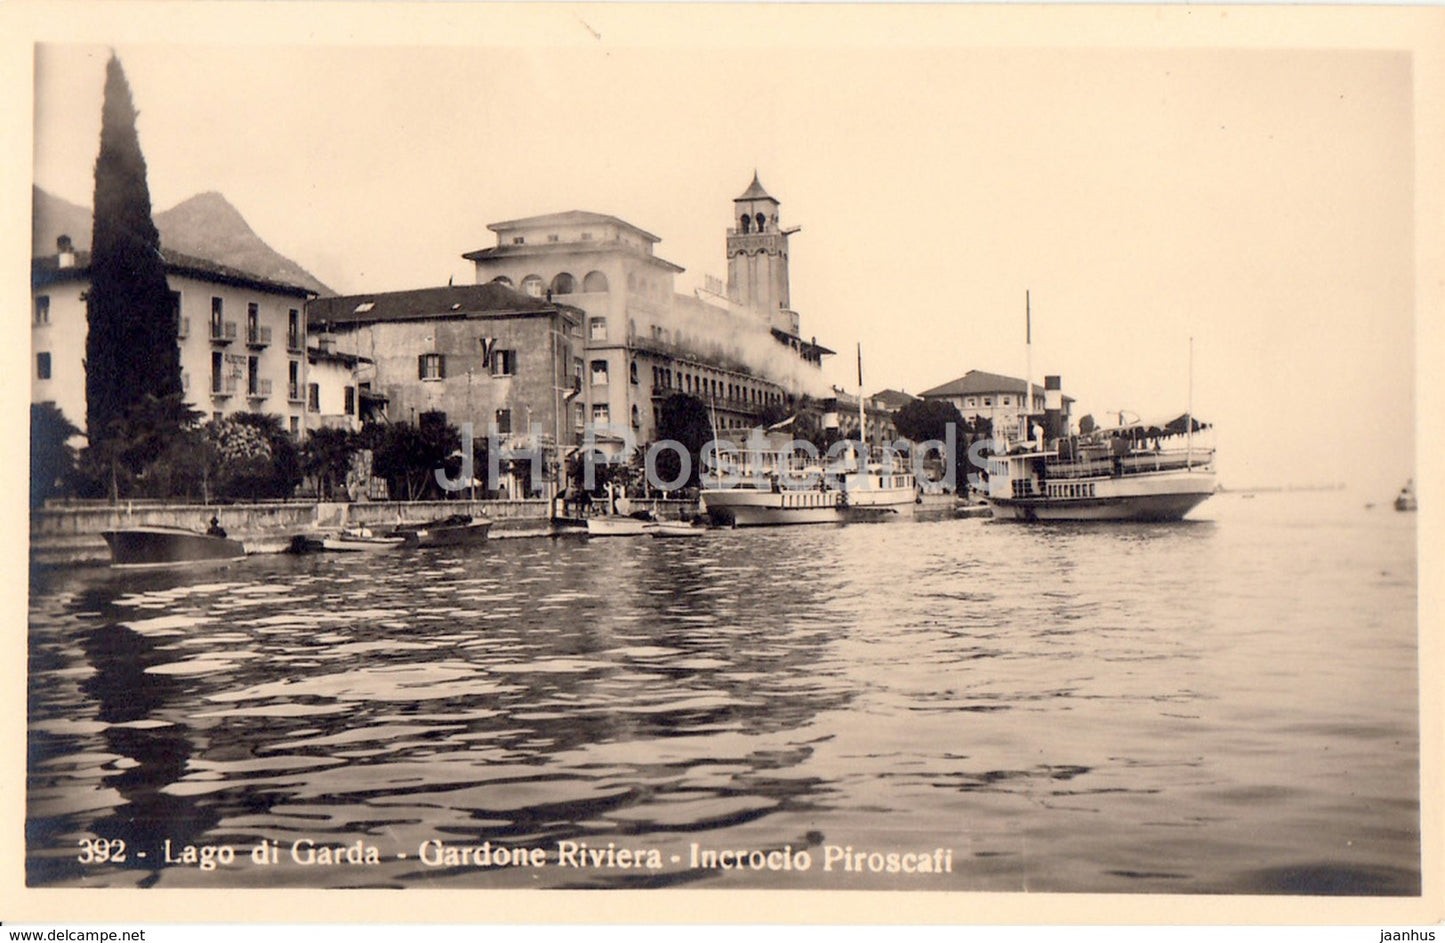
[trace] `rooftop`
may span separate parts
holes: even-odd
[[[160,253],[165,263],[167,275],[186,276],[202,280],[305,298],[315,295],[314,291],[305,287],[265,278],[209,260],[161,248]],[[58,254],[32,258],[32,289],[69,281],[88,280],[91,255],[89,251],[76,251],[74,265],[61,268]]]
[[[552,226],[567,226],[593,224],[602,225],[616,225],[642,237],[650,242],[655,243],[661,241],[659,237],[644,230],[615,216],[579,210],[572,210],[555,213],[526,217],[489,224],[487,228],[499,234],[524,229],[540,229]]]
[[[1001,393],[1024,394],[1026,383],[1023,379],[976,370],[971,370],[962,377],[925,391],[918,395],[922,398],[943,398],[963,395],[996,394]],[[1033,384],[1037,395],[1043,395],[1043,385],[1040,381]],[[1063,396],[1063,400],[1073,402],[1073,397]]]
[[[368,324],[378,322],[446,318],[530,316],[560,312],[576,317],[581,313],[579,309],[537,298],[495,282],[476,285],[448,286],[379,293],[331,297],[315,299],[308,306],[308,325],[313,328],[331,325]]]
[[[767,200],[775,203],[779,202],[765,191],[759,180],[756,169],[751,183],[745,192],[735,199],[734,202],[738,202],[756,200]]]

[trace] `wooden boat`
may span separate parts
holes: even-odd
[[[670,538],[699,536],[706,532],[706,526],[696,523],[684,521],[659,521],[648,525],[646,531],[651,536],[657,538]]]
[[[424,523],[398,526],[392,533],[403,538],[408,545],[420,547],[461,546],[485,542],[493,521],[484,517],[475,519],[469,515],[459,514]]]
[[[605,514],[587,518],[587,531],[589,536],[638,536],[648,533],[647,528],[655,523],[644,517],[614,514]]]
[[[160,566],[235,559],[245,556],[244,546],[239,542],[221,535],[209,534],[180,527],[151,525],[102,532],[111,552],[113,565],[123,567]]]
[[[386,536],[376,535],[366,528],[354,528],[321,538],[323,550],[349,552],[394,549],[401,546],[406,542],[406,538],[399,536]]]

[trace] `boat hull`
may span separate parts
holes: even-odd
[[[493,522],[489,520],[457,525],[424,525],[397,529],[396,535],[403,537],[409,545],[420,547],[450,547],[471,545],[485,542]]]
[[[706,527],[685,522],[673,521],[651,523],[646,532],[654,538],[682,538],[699,536],[706,532]]]
[[[111,550],[113,565],[124,567],[163,566],[237,559],[245,555],[244,546],[238,541],[177,528],[141,527],[101,533]]]
[[[1040,496],[1020,498],[989,497],[989,501],[995,520],[1040,521],[1178,521],[1214,493],[1214,476],[1212,472],[1180,472],[1115,478],[1102,478],[1073,482],[1092,495],[1087,497],[1070,497]]]
[[[327,551],[338,552],[364,552],[395,549],[403,545],[405,541],[404,537],[356,536],[341,535],[343,536],[327,537],[321,540],[322,548]]]
[[[719,489],[702,492],[702,503],[705,512],[713,523],[723,526],[739,527],[831,523],[844,522],[842,491],[801,491],[783,490],[778,492],[742,489]]]
[[[587,519],[587,531],[590,536],[637,536],[646,534],[651,522],[642,519],[625,516],[604,515]]]

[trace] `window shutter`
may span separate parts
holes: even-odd
[[[446,358],[444,354],[437,354],[437,371],[439,379],[445,379],[446,375]]]
[[[418,379],[425,379],[426,375],[426,354],[422,354],[418,356]]]

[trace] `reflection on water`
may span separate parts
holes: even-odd
[[[31,885],[600,887],[701,886],[987,890],[1399,894],[1419,893],[1414,529],[1411,516],[1337,508],[1338,496],[1281,495],[1247,503],[1221,496],[1184,526],[1016,526],[973,520],[710,533],[699,540],[497,540],[483,548],[349,556],[259,557],[204,570],[135,573],[87,569],[32,574],[27,869]],[[712,848],[807,853],[807,870],[722,869],[696,857]],[[484,866],[438,849],[545,849],[545,867]],[[949,863],[941,874],[871,869],[867,853]],[[231,846],[237,858],[206,869],[180,860],[186,846]],[[81,842],[124,841],[125,861],[80,862]],[[656,851],[660,867],[620,866],[622,849]],[[571,849],[584,866],[565,867],[558,850]]]

